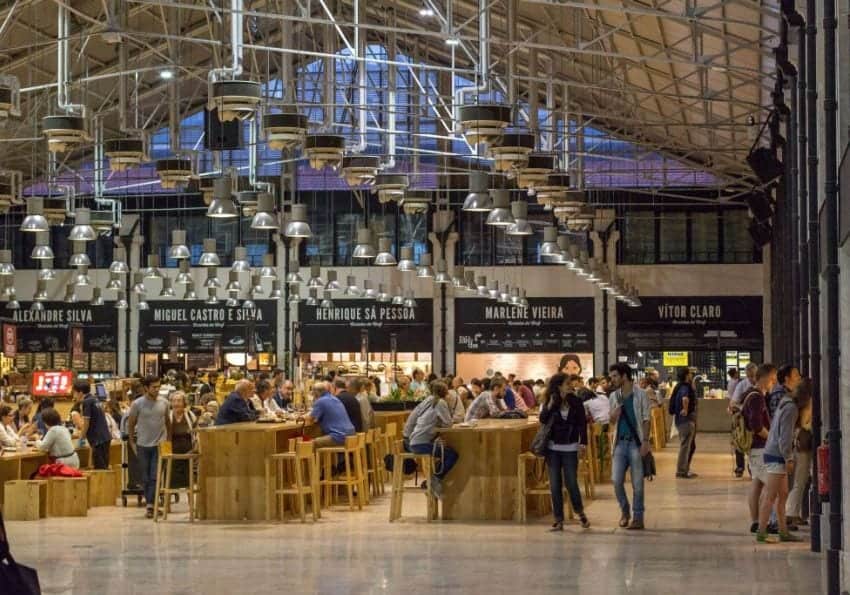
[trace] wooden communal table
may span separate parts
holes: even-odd
[[[375,411],[374,413],[375,427],[379,428],[384,432],[388,423],[396,423],[396,427],[397,435],[393,438],[397,439],[401,439],[404,426],[412,411],[413,410],[405,410],[401,411]]]
[[[16,452],[4,452],[0,457],[0,508],[3,504],[4,494],[3,487],[6,481],[14,480],[27,479],[38,470],[40,466],[49,462],[46,452],[27,447]],[[87,446],[75,448],[80,461],[80,469],[84,470],[91,467],[91,449]],[[110,467],[117,465],[120,469],[122,455],[121,453],[121,441],[112,441],[110,448]]]
[[[266,485],[265,480],[265,460],[267,456],[287,451],[289,439],[300,436],[302,426],[293,420],[276,423],[246,422],[198,429],[199,450],[201,455],[199,470],[199,483],[201,490],[199,506],[199,512],[201,520],[244,521],[254,521],[265,520]],[[305,431],[312,436],[318,435],[319,428],[308,426]]]
[[[479,420],[474,427],[455,426],[440,431],[440,435],[459,455],[459,460],[443,482],[442,520],[513,520],[516,511],[518,455],[528,450],[539,425],[536,417],[523,420],[510,420],[488,419]]]

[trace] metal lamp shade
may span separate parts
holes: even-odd
[[[216,252],[216,238],[208,238],[203,240],[203,251],[198,262],[199,266],[210,267],[217,267],[221,265],[220,259]]]
[[[250,264],[248,260],[247,248],[240,246],[236,246],[234,249],[234,258],[231,269],[236,272],[250,272]]]
[[[43,213],[44,212],[43,199],[40,197],[32,197],[27,200],[27,213],[21,224],[20,230],[24,232],[49,232],[49,224]]]
[[[35,235],[36,243],[31,253],[31,258],[38,260],[47,259],[54,259],[54,253],[49,244],[50,242],[50,236],[49,232],[37,232]]]
[[[251,222],[251,228],[261,230],[274,230],[278,229],[278,222],[276,214],[274,211],[274,197],[268,193],[261,193],[258,197],[257,210]]]
[[[468,173],[469,185],[469,192],[465,199],[462,209],[469,212],[488,212],[494,207],[488,189],[488,175],[486,172],[472,171]]]
[[[292,238],[308,238],[312,236],[312,232],[308,223],[307,212],[307,205],[303,204],[293,204],[289,216],[286,226],[284,230],[284,236]]]
[[[510,209],[510,199],[508,190],[495,190],[492,192],[493,200],[493,204],[494,208],[490,212],[485,223],[493,226],[511,226],[515,221]]]
[[[372,245],[371,233],[369,229],[358,229],[356,235],[356,243],[352,255],[352,259],[359,259],[364,260],[376,258],[377,253]]]
[[[90,209],[81,207],[76,210],[75,215],[75,224],[72,228],[68,238],[72,241],[96,241],[97,235],[94,229],[91,225],[91,214]]]
[[[389,238],[380,238],[378,242],[378,253],[375,258],[374,264],[377,266],[396,266],[397,262],[390,250],[391,246],[391,242]]]
[[[169,258],[177,260],[185,260],[190,258],[191,254],[186,244],[187,240],[187,232],[184,230],[176,229],[172,231],[172,242],[169,251]]]
[[[413,248],[409,246],[403,246],[400,250],[400,258],[397,267],[399,271],[406,272],[416,272],[416,265],[413,259]]]

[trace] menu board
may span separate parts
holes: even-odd
[[[227,307],[223,304],[212,304],[171,300],[159,301],[151,300],[148,309],[139,313],[139,351],[143,353],[168,353],[172,344],[179,353],[214,353],[216,342],[220,343],[222,352],[268,352],[276,349],[277,300],[255,300],[256,308],[252,309]]]
[[[593,352],[594,336],[594,298],[528,298],[529,304],[527,308],[480,298],[456,298],[455,303],[455,352],[492,353],[535,352],[540,353]]]
[[[53,369],[66,369],[70,367],[69,362],[69,357],[67,353],[53,353]]]
[[[117,352],[117,333],[118,323],[117,312],[113,305],[95,306],[83,303],[73,304],[62,302],[43,302],[44,310],[34,311],[29,310],[31,302],[21,302],[20,309],[5,312],[17,325],[18,353],[69,352],[69,329],[73,326],[82,328],[82,350],[86,352],[97,351]]]
[[[18,353],[14,359],[14,367],[19,371],[28,371],[32,369],[32,355],[28,353]]]
[[[90,370],[93,372],[111,372],[116,370],[116,354],[108,352],[98,352],[90,354]]]
[[[83,370],[88,370],[89,368],[88,354],[83,353],[73,356],[71,360],[71,368],[78,371]]]
[[[677,351],[741,349],[748,350],[763,350],[763,329],[762,296],[686,297],[641,297],[641,306],[634,308],[621,303],[617,303],[617,350],[628,351]]]
[[[391,351],[391,336],[395,334],[398,349],[407,352],[431,352],[433,345],[433,301],[429,299],[416,299],[416,306],[412,308],[367,300],[341,300],[333,299],[333,308],[323,308],[299,303],[300,341],[300,350],[304,352],[341,352],[360,353],[363,340],[362,331],[366,330],[369,350],[373,353]]]
[[[34,369],[48,369],[52,367],[51,357],[51,353],[33,353],[32,364]]]

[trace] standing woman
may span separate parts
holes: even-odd
[[[583,528],[589,528],[590,524],[584,511],[577,475],[578,467],[578,456],[587,446],[587,421],[583,404],[570,387],[569,375],[559,372],[550,379],[546,404],[541,406],[539,419],[542,424],[551,423],[546,461],[549,473],[551,496],[555,521],[552,526],[552,531],[562,531],[564,520],[563,488],[565,483],[573,509],[578,516]]]
[[[813,448],[812,421],[812,404],[810,399],[808,404],[800,408],[798,418],[796,435],[794,443],[794,464],[793,485],[788,496],[786,511],[789,523],[797,525],[806,525],[807,521],[802,512],[802,503],[807,493],[806,489],[811,475]]]
[[[191,452],[194,447],[193,433],[196,419],[188,408],[185,392],[176,390],[171,397],[171,410],[170,415],[171,421],[169,438],[172,443],[172,450],[174,454],[185,454]],[[188,466],[188,461],[173,461],[171,489],[189,487]]]
[[[800,542],[801,538],[788,532],[786,514],[786,504],[788,496],[788,473],[794,473],[793,446],[796,425],[800,410],[808,406],[812,397],[812,385],[810,379],[803,379],[790,395],[783,396],[777,408],[776,414],[773,418],[765,445],[763,459],[767,479],[766,492],[762,498],[759,513],[759,524],[756,542],[763,543],[767,542],[767,530],[768,520],[775,505],[779,529],[779,542]]]

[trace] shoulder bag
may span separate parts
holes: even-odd
[[[643,469],[643,475],[646,480],[651,482],[656,474],[656,467],[653,454],[651,451],[642,457]],[[630,418],[623,412],[620,413],[625,421],[635,438],[638,448],[641,448],[642,442],[636,429],[632,423]]]
[[[554,412],[549,418],[546,423],[541,424],[532,440],[530,448],[531,452],[538,456],[545,456],[547,452],[549,439],[551,432],[554,419]]]

